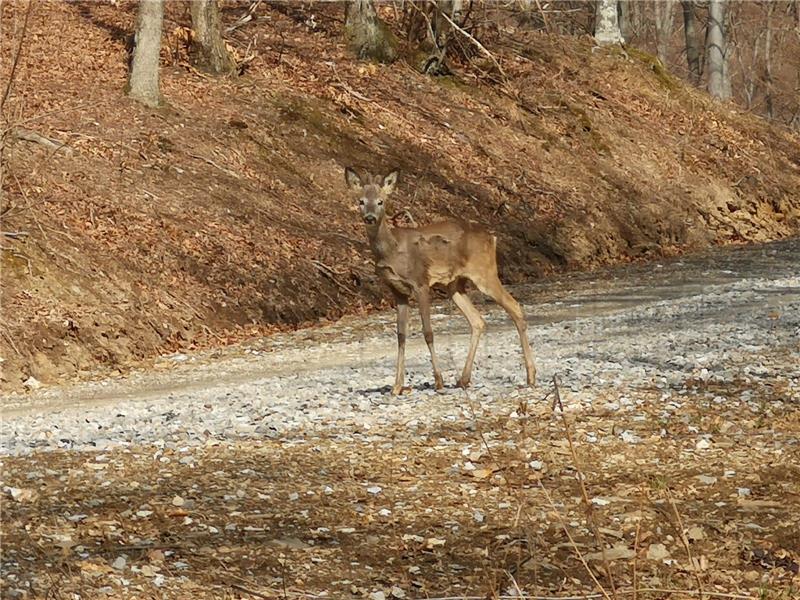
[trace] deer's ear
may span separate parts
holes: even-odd
[[[354,191],[360,190],[364,186],[361,179],[354,169],[350,167],[345,167],[345,180],[349,188]]]
[[[387,195],[391,193],[394,189],[397,181],[398,173],[396,170],[390,173],[383,178],[382,185],[383,192]]]

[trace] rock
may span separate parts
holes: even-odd
[[[700,483],[707,485],[711,485],[717,482],[717,478],[718,477],[702,475],[698,475],[696,478],[700,481]]]
[[[123,556],[118,556],[114,561],[111,567],[119,571],[123,571],[126,567],[127,563],[127,559]]]
[[[30,391],[36,390],[42,388],[42,383],[33,376],[29,376],[23,383],[23,386]]]
[[[670,557],[670,554],[665,545],[660,543],[650,544],[647,553],[647,558],[651,560],[660,561]]]

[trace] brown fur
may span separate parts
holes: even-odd
[[[443,383],[435,354],[430,317],[430,290],[434,285],[443,287],[470,323],[472,332],[469,354],[459,384],[463,388],[469,384],[474,356],[485,322],[465,294],[465,284],[469,281],[504,307],[514,321],[520,336],[528,382],[531,386],[535,381],[535,369],[527,337],[525,320],[521,307],[505,289],[499,279],[496,258],[496,238],[481,227],[455,220],[448,220],[416,228],[390,227],[386,217],[387,198],[393,191],[397,176],[396,171],[384,177],[366,174],[363,178],[350,168],[346,168],[345,175],[347,185],[357,194],[378,274],[391,290],[397,303],[398,315],[398,355],[394,394],[402,392],[404,377],[404,357],[409,299],[414,296],[418,302],[426,341],[431,355],[436,387],[441,390]]]

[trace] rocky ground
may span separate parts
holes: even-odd
[[[490,326],[479,349],[472,389],[434,392],[427,353],[416,321],[406,363],[412,392],[396,399],[388,394],[394,359],[393,314],[347,319],[329,327],[275,336],[252,344],[203,354],[165,356],[151,369],[118,379],[39,389],[3,398],[3,595],[71,597],[418,597],[596,592],[626,594],[647,589],[683,589],[681,598],[709,592],[782,598],[798,593],[800,448],[800,240],[562,278],[514,289],[527,308],[540,382],[526,389],[516,332],[496,305],[481,305]],[[466,353],[468,334],[464,320],[445,304],[435,312],[436,341],[447,379],[454,383]],[[558,376],[563,412],[555,403],[554,376]]]

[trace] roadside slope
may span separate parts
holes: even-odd
[[[396,204],[420,223],[454,214],[485,223],[499,234],[504,279],[518,283],[554,270],[586,268],[680,252],[709,245],[774,239],[796,234],[800,225],[800,140],[758,119],[715,104],[668,75],[648,57],[635,52],[593,51],[590,40],[519,33],[512,49],[498,52],[510,80],[501,86],[481,79],[466,65],[450,78],[429,79],[402,63],[387,67],[352,62],[344,52],[336,7],[320,8],[313,28],[291,5],[264,7],[260,21],[238,31],[231,43],[242,50],[255,39],[256,56],[244,77],[217,82],[188,69],[182,61],[179,24],[187,22],[180,5],[169,5],[162,71],[167,108],[149,112],[120,96],[125,76],[125,35],[133,29],[134,5],[40,3],[34,8],[13,102],[36,131],[67,142],[74,150],[69,155],[25,142],[11,142],[5,150],[4,231],[27,231],[25,239],[3,241],[2,387],[16,389],[30,376],[49,383],[103,368],[119,369],[166,351],[212,345],[380,306],[382,296],[367,257],[363,234],[345,194],[341,168],[348,163],[380,170],[399,167],[402,173]],[[2,17],[10,26],[17,4],[4,3]]]

